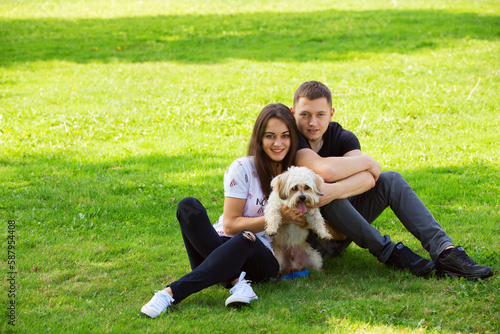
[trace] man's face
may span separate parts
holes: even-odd
[[[333,115],[333,110],[329,105],[325,97],[313,100],[302,97],[295,104],[293,111],[299,131],[304,135],[309,142],[316,142],[321,141],[322,136],[326,131]]]

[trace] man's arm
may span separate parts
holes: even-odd
[[[325,182],[334,182],[346,179],[361,172],[369,172],[376,181],[380,173],[380,165],[370,156],[361,154],[361,150],[353,150],[340,157],[320,157],[317,153],[310,149],[300,149],[297,153],[295,163],[296,165],[308,167],[323,178]]]
[[[371,189],[375,184],[375,180],[371,173],[365,171],[351,176],[341,181],[333,183],[325,183],[322,188],[323,196],[320,196],[320,200],[314,207],[320,207],[325,205],[331,202],[332,200],[346,198],[363,193]]]
[[[363,155],[359,149],[349,151],[343,157],[329,157],[323,158],[313,151],[309,149],[298,150],[296,164],[308,167],[323,177],[325,183],[322,189],[324,195],[320,197],[320,202],[314,207],[319,207],[330,203],[332,200],[346,198],[366,192],[373,187],[380,174],[380,165],[371,157],[367,155]]]

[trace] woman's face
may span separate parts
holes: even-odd
[[[286,124],[282,120],[275,118],[271,118],[267,123],[264,135],[262,141],[263,148],[265,153],[275,162],[281,162],[285,157],[289,151],[290,143],[290,132]]]

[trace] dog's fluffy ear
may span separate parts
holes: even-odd
[[[315,191],[318,196],[323,196],[323,193],[321,193],[321,189],[324,182],[322,178],[322,177],[317,174],[316,173],[314,179],[315,183],[315,187],[316,187]]]
[[[272,187],[274,192],[275,192],[279,195],[280,199],[284,200],[288,197],[286,191],[285,184],[287,180],[287,177],[288,173],[284,173],[277,176],[273,179],[271,183],[271,187]]]

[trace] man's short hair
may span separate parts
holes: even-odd
[[[293,100],[294,107],[300,98],[306,98],[309,100],[314,100],[325,97],[330,107],[332,106],[332,95],[330,90],[327,86],[320,82],[316,81],[307,81],[300,85],[295,92],[294,97],[294,102]]]

